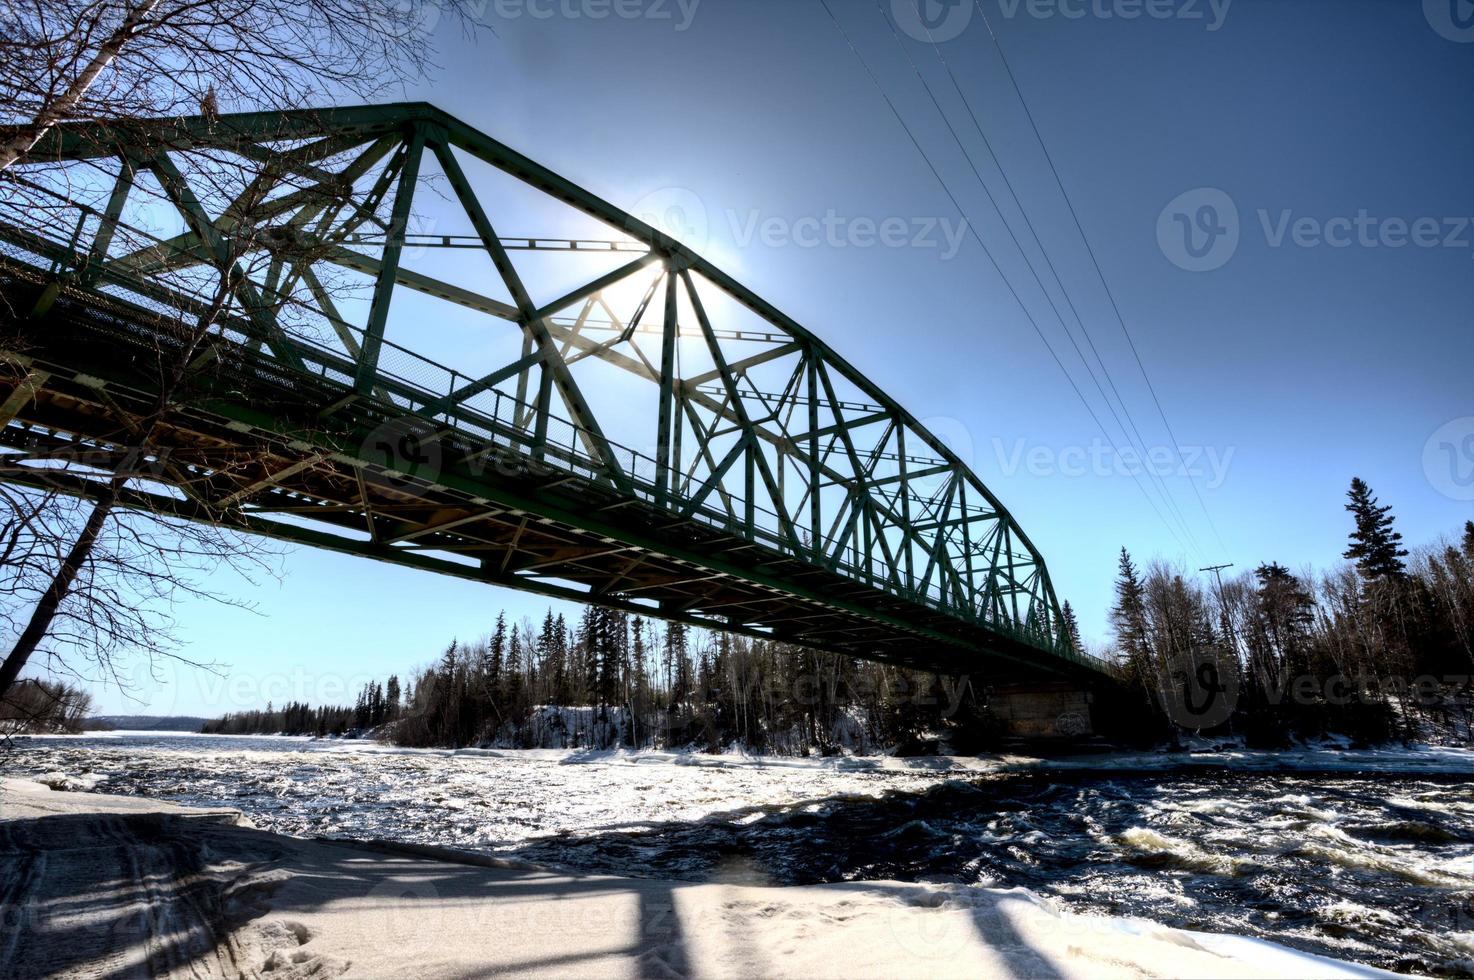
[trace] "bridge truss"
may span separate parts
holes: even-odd
[[[52,133],[0,188],[0,284],[6,304],[2,478],[91,495],[122,458],[142,469],[127,502],[290,540],[518,588],[933,670],[1066,673],[1104,669],[1068,643],[1044,561],[1000,502],[946,445],[823,342],[685,245],[433,107],[409,104],[65,127]],[[189,397],[173,403],[140,457],[129,439],[163,387],[161,366],[184,350],[200,317],[217,324],[189,358]],[[537,220],[541,236],[508,237],[515,223]]]

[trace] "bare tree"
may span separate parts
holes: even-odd
[[[92,708],[92,698],[86,691],[68,684],[55,681],[27,680],[17,685],[0,700],[0,745],[7,745],[10,735],[26,732],[56,732],[75,733],[81,731],[83,723]]]
[[[422,74],[431,63],[433,29],[446,20],[469,24],[463,0],[415,0],[405,5],[366,0],[8,0],[0,10],[0,120],[15,127],[0,143],[0,171],[24,157],[49,130],[66,121],[205,114],[221,111],[297,108],[348,95],[374,97]]]
[[[206,344],[251,307],[284,318],[298,301],[288,283],[263,294],[264,270],[249,265],[279,259],[284,243],[261,241],[255,215],[290,176],[265,163],[223,153],[193,160],[191,199],[215,205],[184,216],[198,236],[218,243],[201,260],[167,272],[179,294],[196,298],[185,308],[159,311],[174,323],[156,352],[156,396],[151,405],[117,413],[126,428],[91,460],[77,460],[75,446],[31,446],[23,464],[11,455],[0,477],[28,482],[36,489],[0,497],[6,541],[27,560],[6,566],[0,590],[14,642],[0,669],[0,695],[7,691],[44,641],[59,663],[78,651],[109,675],[121,649],[168,650],[167,607],[176,598],[207,595],[188,574],[222,562],[255,569],[267,567],[259,548],[219,529],[180,519],[186,502],[196,517],[228,526],[234,516],[190,491],[190,477],[168,443],[169,416],[193,396],[212,363]],[[29,0],[0,7],[0,104],[9,126],[0,137],[0,166],[9,207],[74,213],[87,184],[74,167],[34,168],[27,156],[56,125],[83,120],[110,122],[182,114],[214,115],[223,106],[271,111],[349,95],[370,96],[423,74],[429,66],[431,28],[444,12],[466,23],[459,0],[435,0],[398,15],[387,5],[349,0]],[[109,234],[134,237],[133,248],[148,247],[148,230],[116,224]],[[11,351],[12,370],[25,368],[24,351]],[[165,203],[186,212],[176,186]]]

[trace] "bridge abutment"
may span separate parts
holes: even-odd
[[[1036,683],[1001,685],[988,691],[988,708],[1003,726],[1009,736],[1032,739],[1069,739],[1086,737],[1095,733],[1091,713],[1094,696],[1088,689],[1068,682],[1041,682]]]

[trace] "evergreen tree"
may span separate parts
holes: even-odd
[[[397,675],[391,675],[387,682],[385,692],[387,719],[391,721],[397,718],[400,710],[401,700],[400,682]]]
[[[1474,520],[1470,520],[1465,523],[1462,543],[1462,547],[1465,554],[1472,560],[1474,560]]]
[[[1117,600],[1110,614],[1118,644],[1128,667],[1142,683],[1147,683],[1150,656],[1144,587],[1128,551],[1122,547],[1118,562],[1118,578],[1115,588]]]
[[[1314,601],[1299,579],[1282,566],[1274,562],[1258,566],[1255,572],[1258,584],[1253,613],[1250,619],[1248,642],[1251,672],[1265,689],[1289,672],[1307,669],[1308,634],[1314,620]]]
[[[1083,652],[1083,644],[1077,617],[1069,601],[1067,599],[1063,604],[1061,612],[1063,634],[1075,651]]]
[[[520,630],[513,629],[503,672],[502,701],[508,712],[519,718],[521,717],[522,699],[524,688],[524,654]]]
[[[624,613],[601,608],[596,617],[597,629],[596,666],[597,672],[596,691],[602,717],[607,715],[607,707],[617,702],[620,685],[620,669],[622,658],[622,646],[621,639],[624,632]]]
[[[372,727],[383,723],[385,716],[385,700],[383,690],[379,683],[375,681],[369,687],[369,723]]]
[[[589,703],[596,697],[597,649],[599,644],[598,633],[598,620],[599,610],[592,606],[585,606],[579,625],[576,662],[572,674],[571,683],[575,690],[575,694],[581,703]]]
[[[457,667],[458,641],[453,640],[444,653],[437,669],[432,694],[435,699],[435,727],[442,744],[455,744],[459,729],[460,699],[458,687]]]
[[[647,649],[646,645],[647,625],[643,618],[636,616],[631,623],[631,644],[629,662],[626,666],[627,686],[627,703],[630,709],[630,724],[627,735],[629,744],[633,747],[637,747],[643,734],[638,722],[649,705],[648,679],[646,672]]]
[[[1390,514],[1391,505],[1380,505],[1368,485],[1359,478],[1353,478],[1348,495],[1350,501],[1344,508],[1354,515],[1355,527],[1349,538],[1351,542],[1343,557],[1354,560],[1358,571],[1365,580],[1373,582],[1388,581],[1400,581],[1406,578],[1406,565],[1402,560],[1409,552],[1401,546],[1402,534],[1393,529],[1394,519]]]
[[[688,700],[694,685],[693,671],[688,646],[688,630],[684,623],[672,622],[666,628],[665,667],[672,706]]]

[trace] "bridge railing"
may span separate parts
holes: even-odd
[[[544,433],[528,425],[537,416],[536,407],[497,388],[488,389],[451,404],[446,401],[478,380],[383,337],[373,391],[376,400],[407,418],[445,426],[485,448],[473,456],[486,461],[495,449],[516,453],[522,466],[554,466],[595,483],[607,484],[620,471],[635,495],[648,504],[670,510],[770,550],[815,562],[816,554],[801,552],[782,531],[779,514],[723,488],[715,493],[724,507],[705,502],[690,506],[690,479],[676,473],[676,486],[663,494],[657,484],[658,462],[653,456],[606,439],[598,440],[572,421],[546,412]],[[1031,629],[989,614],[989,610],[955,602],[939,582],[922,590],[911,587],[878,554],[864,555],[853,545],[844,557],[826,554],[819,561],[832,571],[1089,667],[1111,669],[1108,663],[1074,648],[1043,630]],[[102,218],[94,208],[70,201],[79,218],[70,233],[60,233],[66,221],[24,230],[0,221],[0,254],[53,277],[74,277],[86,264],[76,248],[83,222]],[[167,288],[178,299],[160,298],[159,282],[110,270],[91,287],[102,293],[173,317],[207,297],[178,281]],[[357,364],[303,328],[286,332],[294,352],[310,373],[351,390]],[[260,341],[242,316],[223,324],[245,355],[270,360],[250,349]],[[321,324],[322,331],[347,332],[362,345],[364,329],[340,320]],[[131,236],[165,246],[165,240],[149,231],[117,222]],[[795,533],[812,542],[823,532],[791,519]],[[602,459],[586,449],[595,444],[608,446],[613,459]]]

